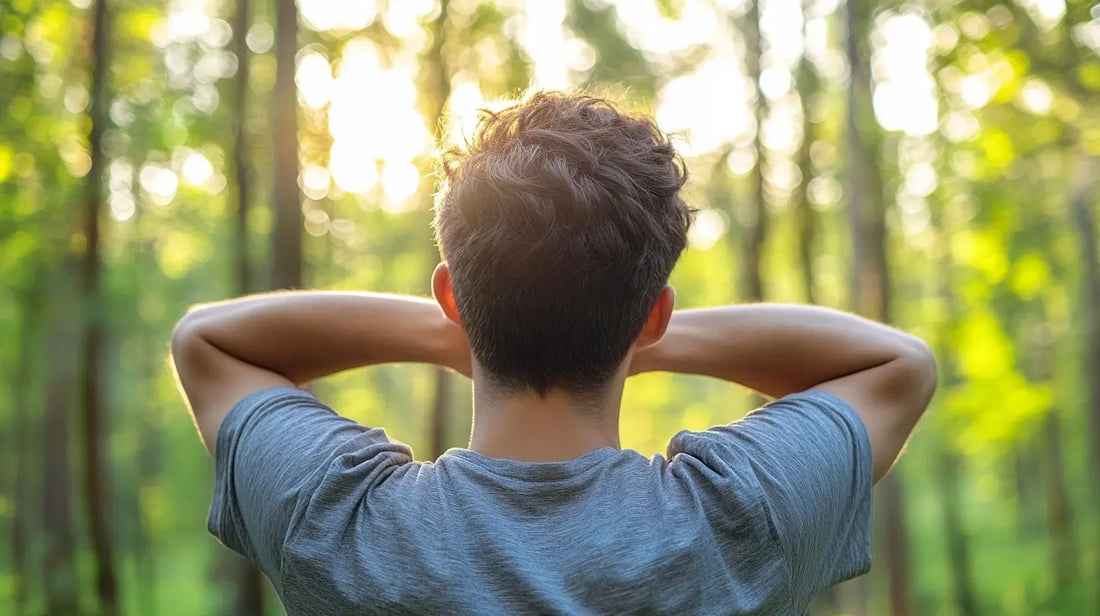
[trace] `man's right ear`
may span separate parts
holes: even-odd
[[[447,318],[458,325],[462,324],[458,311],[455,299],[448,265],[444,263],[439,263],[433,272],[432,283],[433,295]]]

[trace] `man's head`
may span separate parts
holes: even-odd
[[[434,282],[437,297],[451,292],[473,353],[494,388],[511,392],[532,390],[542,395],[555,388],[576,394],[597,394],[610,382],[643,329],[664,328],[668,315],[657,326],[646,325],[685,244],[692,211],[678,195],[687,175],[668,138],[648,119],[624,114],[602,99],[577,95],[537,93],[524,102],[495,113],[485,112],[468,147],[444,153],[445,185],[435,213],[436,238],[449,271],[440,269]]]

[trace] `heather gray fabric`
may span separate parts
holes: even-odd
[[[236,406],[222,424],[216,446],[216,486],[207,527],[226,545],[253,560],[272,581],[290,615],[413,614],[802,614],[813,595],[827,586],[867,571],[870,563],[871,449],[862,421],[846,403],[823,392],[808,392],[781,399],[734,423],[700,432],[679,432],[670,441],[666,458],[604,447],[567,462],[528,463],[488,458],[469,450],[451,449],[434,463],[413,462],[409,447],[389,440],[383,430],[367,428],[340,417],[305,390],[278,387],[253,394]]]

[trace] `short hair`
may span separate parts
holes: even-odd
[[[446,150],[442,156],[443,186],[437,201],[433,225],[441,256],[449,266],[456,303],[474,356],[486,372],[491,386],[509,391],[533,390],[543,397],[554,388],[577,394],[594,394],[604,390],[641,330],[684,247],[694,211],[679,196],[688,174],[668,137],[649,118],[622,113],[609,101],[585,95],[538,91],[522,102],[495,112],[483,110],[472,138],[463,147]]]

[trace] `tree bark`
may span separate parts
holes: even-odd
[[[437,147],[442,145],[444,137],[444,113],[451,91],[451,81],[450,70],[443,51],[446,40],[446,27],[448,16],[449,0],[441,0],[439,12],[429,25],[428,29],[433,41],[425,54],[423,65],[428,71],[424,113],[431,121],[433,137]],[[452,402],[452,376],[442,368],[436,366],[433,370],[434,387],[429,430],[429,447],[432,459],[436,459],[448,449],[448,439]],[[430,248],[434,260],[438,255],[433,244]]]
[[[82,360],[80,371],[80,403],[82,423],[84,495],[95,565],[96,593],[102,612],[113,615],[118,609],[117,583],[114,565],[110,508],[112,498],[109,467],[108,416],[101,387],[102,379],[101,369],[105,338],[103,314],[100,304],[100,285],[101,261],[99,252],[100,236],[99,218],[103,196],[103,182],[106,168],[102,142],[107,123],[108,95],[107,70],[111,60],[109,43],[111,15],[105,0],[95,2],[91,25],[91,96],[89,145],[91,164],[84,182],[83,232],[85,244],[81,260],[81,303],[84,321],[80,349]]]
[[[30,580],[27,546],[32,525],[30,520],[41,519],[41,512],[38,507],[34,507],[31,486],[39,483],[40,478],[31,476],[36,465],[32,458],[30,444],[32,440],[35,426],[31,419],[33,406],[31,400],[32,381],[41,334],[41,318],[42,300],[39,283],[35,282],[22,303],[25,317],[21,324],[18,361],[12,384],[12,401],[15,418],[9,452],[13,457],[14,481],[12,492],[15,503],[11,528],[11,554],[14,573],[13,602],[16,616],[21,616],[24,612]]]
[[[743,219],[745,224],[742,253],[741,294],[745,301],[758,302],[764,299],[764,287],[761,272],[762,253],[768,226],[764,173],[765,149],[762,139],[762,126],[768,114],[768,102],[760,87],[762,45],[763,41],[760,26],[759,0],[751,0],[744,22],[745,53],[744,58],[746,73],[755,88],[754,110],[755,124],[753,143],[755,151],[755,163],[750,174],[751,182],[751,195],[747,205],[749,209]]]
[[[275,289],[300,287],[302,283],[302,250],[301,245],[302,223],[301,201],[298,180],[297,96],[295,82],[295,58],[297,51],[297,32],[298,20],[295,0],[276,0],[276,57],[277,63],[273,105],[274,111],[273,143],[274,153],[274,226],[272,238],[273,262],[271,284]]]
[[[252,272],[249,260],[248,212],[251,195],[251,181],[248,153],[247,113],[250,67],[250,55],[246,40],[251,21],[251,0],[238,0],[233,25],[233,49],[238,61],[238,70],[234,84],[233,117],[233,160],[236,194],[234,230],[234,279],[237,295],[244,295],[252,291]],[[285,165],[283,147],[291,149],[291,167],[280,166],[275,178],[276,220],[273,281],[279,279],[288,263],[280,262],[279,255],[286,255],[297,264],[300,259],[300,233],[297,178],[296,92],[293,81],[293,61],[296,50],[296,16],[288,35],[280,12],[278,61],[279,79],[287,79],[282,72],[287,50],[290,55],[290,95],[292,103],[289,127],[277,120],[275,131],[276,165]],[[225,548],[218,569],[224,570],[232,584],[231,613],[238,616],[262,616],[264,612],[264,583],[260,571],[245,558]],[[276,287],[292,287],[301,285],[299,264],[279,282],[275,283]],[[287,86],[283,81],[276,84],[276,117],[281,119],[279,106]],[[289,144],[283,142],[289,136],[279,134],[284,130],[290,130]],[[283,244],[288,241],[296,242],[295,246],[288,247]],[[288,172],[291,182],[282,181]],[[288,215],[292,220],[283,220]]]
[[[71,614],[77,612],[78,582],[75,569],[75,541],[70,498],[71,488],[70,436],[76,374],[75,358],[72,352],[76,337],[75,327],[76,317],[70,308],[75,301],[70,292],[72,264],[67,258],[55,278],[49,304],[48,333],[44,355],[48,358],[41,448],[43,464],[42,517],[45,540],[43,575],[47,614]]]
[[[948,559],[953,587],[953,597],[957,613],[961,616],[974,616],[978,613],[972,585],[969,547],[962,515],[962,505],[960,501],[959,474],[959,466],[962,460],[956,455],[944,452],[940,456],[939,462],[940,488],[943,505],[943,514],[944,532],[947,543]]]
[[[1083,266],[1081,277],[1085,346],[1083,365],[1087,399],[1088,433],[1087,443],[1089,453],[1090,469],[1100,469],[1100,377],[1100,318],[1100,258],[1097,247],[1095,221],[1092,210],[1096,199],[1096,160],[1081,153],[1078,158],[1071,201],[1071,212],[1078,234]],[[1090,490],[1092,503],[1100,503],[1100,472],[1092,472]],[[1100,532],[1094,539],[1094,550],[1100,554]],[[1100,614],[1100,589],[1096,593],[1096,611]],[[1099,513],[1100,505],[1094,505]]]
[[[794,196],[794,205],[797,219],[799,263],[803,289],[803,295],[808,303],[816,303],[814,276],[814,245],[816,234],[816,221],[813,208],[810,203],[808,187],[813,175],[813,168],[811,158],[811,147],[815,139],[815,126],[811,119],[811,97],[819,90],[818,77],[811,61],[805,52],[805,46],[808,40],[804,26],[802,35],[804,51],[797,67],[796,84],[802,117],[802,139],[797,155],[797,162],[801,177],[799,185]],[[808,14],[809,0],[804,0],[803,5],[804,25]]]
[[[242,294],[248,293],[252,285],[249,258],[248,209],[251,196],[248,157],[247,112],[250,72],[250,55],[246,40],[251,21],[250,0],[238,0],[233,27],[233,49],[238,61],[233,114],[234,122],[234,133],[233,154],[236,189],[236,223],[234,228],[236,256],[236,288]]]
[[[853,253],[851,284],[851,295],[856,312],[887,324],[891,318],[889,269],[885,247],[885,208],[881,177],[876,165],[878,147],[872,110],[868,40],[871,5],[857,0],[847,0],[845,7],[846,31],[845,51],[850,71],[847,111],[848,177],[849,220]],[[904,513],[904,491],[899,473],[897,469],[879,483],[876,507],[876,525],[880,544],[884,546],[889,586],[889,602],[893,616],[909,616],[912,612],[908,550]]]
[[[1043,470],[1047,509],[1047,532],[1051,549],[1051,560],[1054,565],[1056,588],[1068,589],[1074,586],[1080,561],[1075,534],[1073,507],[1066,484],[1061,435],[1062,428],[1059,409],[1049,409],[1042,428],[1044,461]]]

